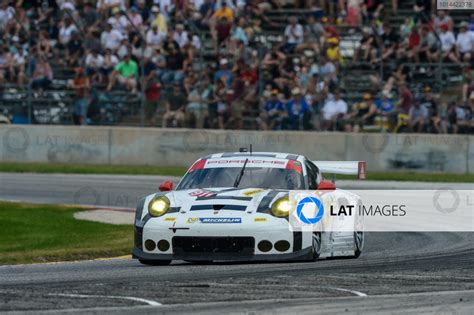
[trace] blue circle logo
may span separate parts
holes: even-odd
[[[321,201],[318,199],[314,197],[304,197],[298,204],[296,210],[298,218],[298,219],[304,223],[309,224],[314,224],[320,221],[322,218],[324,214],[324,207]],[[302,210],[303,210],[304,205],[308,203],[314,203],[317,209],[318,209],[317,213],[315,217],[309,217],[309,218],[304,215]]]

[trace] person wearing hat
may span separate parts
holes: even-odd
[[[279,93],[278,89],[272,89],[270,98],[266,102],[264,106],[264,110],[262,113],[263,130],[279,130],[283,127],[281,125],[284,117],[286,116],[285,109],[283,102],[279,99]]]
[[[446,22],[440,25],[441,32],[439,35],[440,40],[441,44],[441,58],[446,59],[448,59],[454,62],[459,63],[459,59],[457,57],[455,52],[455,48],[456,40],[453,33],[449,28],[449,26]]]
[[[289,128],[292,130],[306,130],[310,129],[311,113],[311,109],[306,100],[300,88],[296,87],[291,90],[292,97],[286,105],[287,113],[286,112]]]
[[[160,12],[160,8],[156,5],[154,5],[151,10],[152,14],[152,20],[151,27],[156,26],[158,30],[159,33],[166,34],[168,33],[168,29],[166,17]]]
[[[106,49],[111,49],[109,50],[114,51],[119,48],[121,42],[124,37],[120,32],[112,28],[111,24],[106,23],[105,28],[101,35],[100,40],[102,47]]]
[[[376,116],[378,112],[377,108],[374,102],[370,93],[365,93],[361,102],[356,103],[352,105],[350,113],[345,117],[346,123],[345,130],[348,132],[359,132],[363,130],[364,125],[373,125]]]
[[[456,55],[457,59],[465,63],[469,63],[471,59],[471,54],[474,48],[473,46],[474,40],[474,35],[472,32],[468,32],[468,22],[461,22],[459,28],[460,29],[456,39]]]
[[[233,78],[233,74],[230,68],[229,67],[229,62],[226,58],[222,58],[219,62],[219,69],[214,75],[214,82],[221,81],[226,85],[224,86],[230,87],[232,84]]]

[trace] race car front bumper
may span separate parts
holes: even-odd
[[[264,254],[243,255],[231,253],[212,253],[180,254],[164,254],[148,253],[136,247],[133,250],[132,256],[134,259],[147,260],[175,260],[198,261],[304,261],[311,260],[313,256],[311,247],[306,248],[296,252],[280,254]]]

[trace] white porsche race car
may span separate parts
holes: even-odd
[[[133,256],[143,264],[154,265],[167,265],[173,260],[197,261],[314,261],[321,257],[340,257],[345,256],[358,257],[363,249],[364,235],[362,231],[355,229],[351,232],[297,231],[289,229],[289,194],[293,191],[306,191],[311,194],[329,190],[336,191],[335,183],[322,178],[322,173],[359,175],[359,179],[365,177],[365,162],[312,161],[301,155],[265,152],[232,152],[213,154],[199,159],[190,168],[173,191],[173,182],[167,181],[160,185],[160,192],[149,195],[141,200],[136,210],[135,223],[135,240]],[[352,199],[355,195],[337,188],[338,193]]]

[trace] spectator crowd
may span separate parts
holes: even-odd
[[[2,89],[9,84],[32,89],[38,96],[55,86],[55,68],[74,69],[66,87],[74,92],[74,123],[90,124],[93,94],[121,91],[144,98],[144,114],[148,126],[235,129],[348,131],[386,130],[393,132],[471,133],[474,129],[474,73],[471,68],[474,45],[474,15],[456,25],[447,11],[436,11],[434,0],[415,0],[411,14],[399,26],[391,23],[390,17],[397,14],[400,1],[360,0],[317,1],[313,0],[62,0],[0,0],[0,85]],[[414,75],[420,73],[435,79],[439,63],[452,64],[464,76],[460,98],[447,101],[437,96],[432,85],[425,85],[420,92],[412,89]],[[348,101],[342,78],[361,64],[371,71],[370,88],[360,92],[359,99]],[[290,15],[283,26],[271,18],[270,11],[285,8],[298,8],[297,14]],[[360,40],[349,56],[343,52],[343,32],[359,35]],[[396,65],[393,71],[377,71],[389,62]],[[278,30],[279,34],[267,33],[267,29]]]

